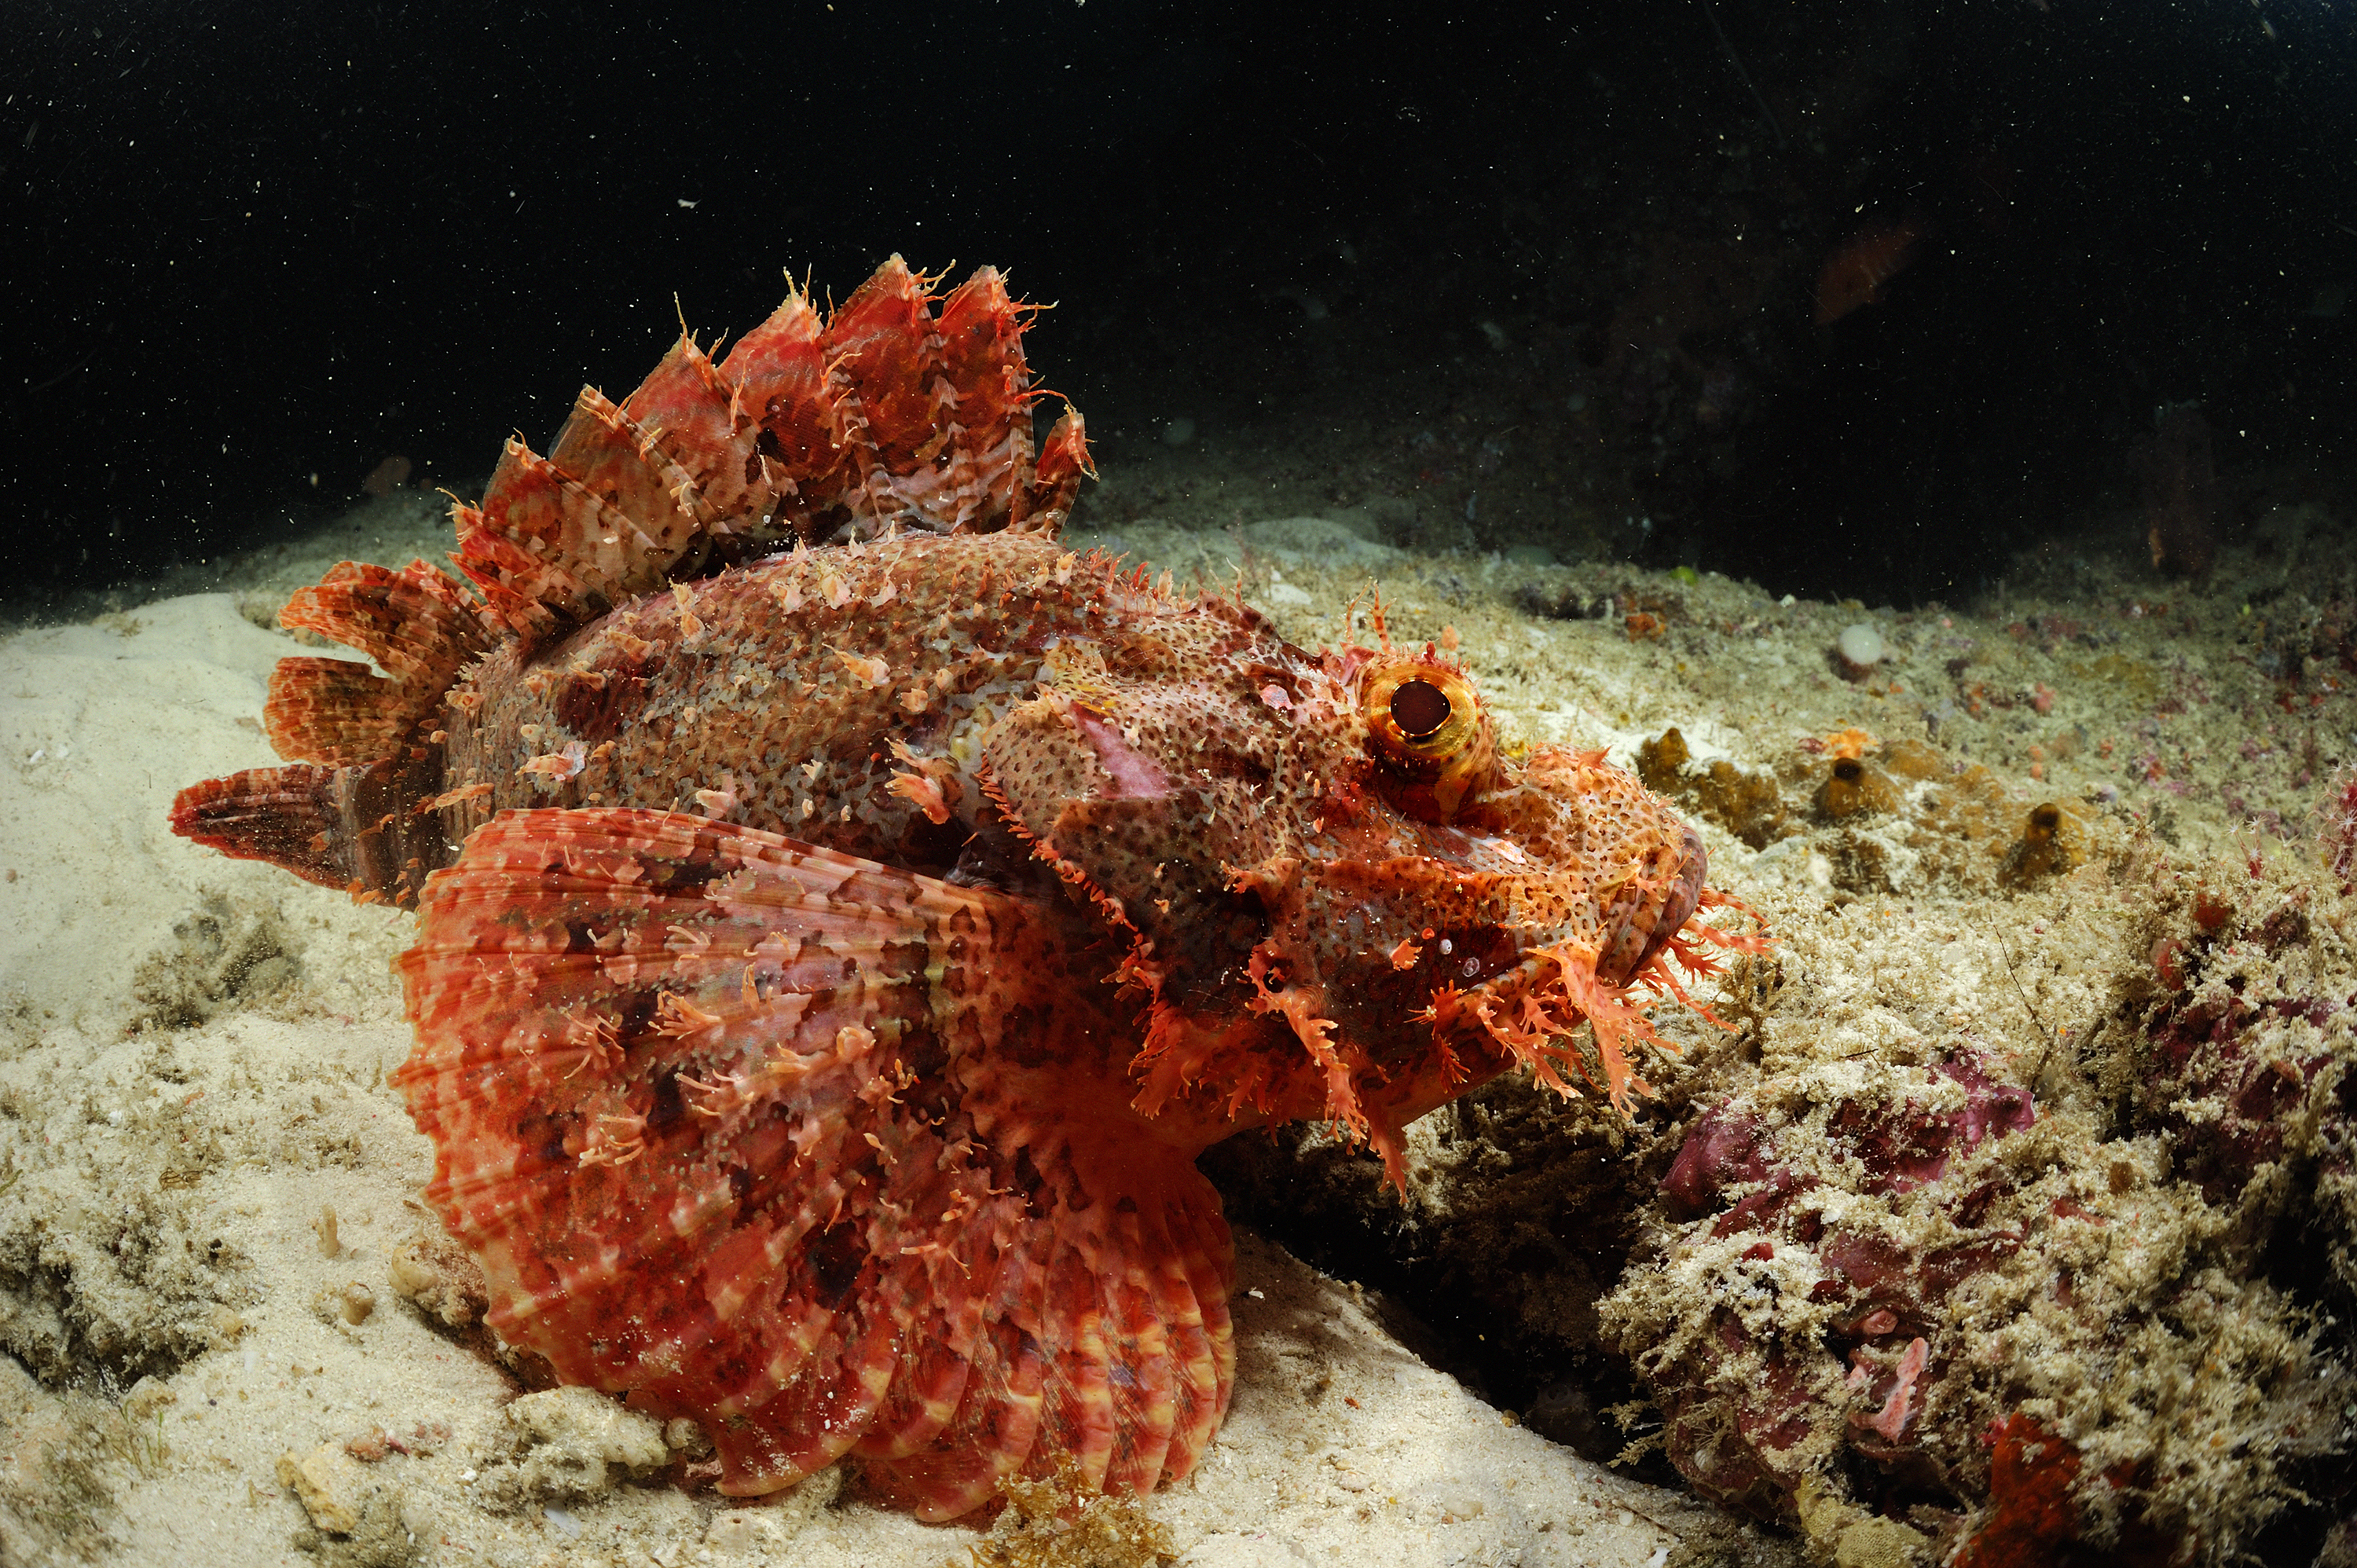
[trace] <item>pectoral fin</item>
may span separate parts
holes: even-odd
[[[400,961],[419,1047],[393,1078],[438,1153],[427,1197],[485,1266],[497,1331],[548,1358],[562,1376],[705,1424],[734,1494],[767,1493],[856,1452],[873,1488],[935,1520],[967,1512],[1017,1469],[1044,1475],[1070,1453],[1092,1482],[1144,1489],[1189,1471],[1224,1410],[1233,1366],[1224,1304],[1232,1265],[1218,1200],[1184,1148],[1161,1143],[1140,1117],[1121,1123],[1130,1021],[1108,997],[1102,955],[1077,952],[1071,911],[933,880],[699,816],[604,809],[507,813],[482,829],[425,890],[418,945]]]

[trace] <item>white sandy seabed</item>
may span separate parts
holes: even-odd
[[[497,1362],[414,1304],[430,1152],[384,1079],[410,1044],[389,967],[409,919],[175,839],[166,811],[181,785],[274,761],[258,723],[269,670],[296,645],[267,624],[289,572],[271,590],[194,595],[0,639],[0,1561],[11,1563],[584,1564],[965,1563],[976,1532],[919,1524],[837,1494],[830,1475],[753,1508],[660,1480],[675,1456],[654,1424],[576,1390],[524,1394]],[[1851,725],[1910,736],[1957,685],[1943,668],[1975,643],[2004,714],[1953,718],[1945,737],[2034,793],[2134,801],[2130,699],[2004,629],[2021,607],[1899,615],[1778,600],[1727,579],[1400,556],[1351,517],[1269,522],[1215,543],[1140,523],[1103,542],[1219,574],[1243,542],[1248,589],[1297,642],[1330,641],[1343,601],[1376,575],[1393,598],[1394,635],[1436,636],[1449,622],[1511,734],[1616,747],[1678,724],[1694,752],[1769,768],[1803,736]],[[1658,1563],[1708,1512],[1681,1495],[1635,1485],[1518,1426],[1388,1337],[1361,1294],[1249,1234],[1241,1237],[1234,1408],[1193,1477],[1143,1505],[1184,1564]],[[1772,912],[1783,934],[1821,957],[1867,946],[1829,940],[1826,858],[1804,843],[1756,854],[1712,827],[1714,877]],[[1513,607],[1517,587],[1660,590],[1683,607],[1666,638],[1631,638],[1623,617],[1556,621]],[[1871,687],[1837,679],[1826,657],[1843,626],[1873,618],[1892,653]],[[1939,924],[1938,897],[1893,860],[1883,898]],[[2233,680],[2225,654],[2172,630],[2177,663],[2212,658],[2212,688]],[[2287,821],[2314,791],[2287,774],[2266,806]],[[2115,619],[2140,591],[2133,582],[2084,588]],[[2169,798],[2187,832],[2227,812]],[[2234,588],[2213,589],[2221,642],[2232,633]]]

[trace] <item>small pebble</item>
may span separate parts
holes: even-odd
[[[151,1375],[140,1378],[124,1396],[122,1405],[124,1416],[133,1421],[144,1421],[154,1415],[160,1407],[178,1402],[176,1393]]]
[[[347,1536],[358,1529],[369,1492],[372,1489],[359,1462],[334,1444],[323,1444],[306,1456],[288,1451],[276,1461],[276,1475],[281,1485],[294,1491],[317,1530]]]
[[[1835,650],[1844,675],[1853,681],[1861,679],[1886,657],[1888,650],[1881,633],[1870,623],[1855,623],[1843,628],[1838,637]]]

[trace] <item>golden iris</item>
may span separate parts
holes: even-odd
[[[1486,771],[1492,758],[1486,723],[1471,683],[1461,671],[1437,664],[1406,659],[1370,671],[1361,707],[1375,747],[1407,777],[1406,804],[1415,815],[1443,821],[1454,815],[1468,789]]]

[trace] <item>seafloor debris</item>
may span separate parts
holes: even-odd
[[[1674,726],[1638,746],[1638,772],[1647,785],[1758,850],[1803,835],[1811,826],[1833,830],[1814,841],[1825,858],[1827,880],[1847,892],[1869,892],[1928,885],[1984,891],[2018,890],[2117,850],[2117,833],[2078,800],[2027,797],[1988,767],[1951,754],[1927,740],[1903,739],[1887,744],[1855,727],[1803,740],[1774,770],[1742,768],[1727,758],[1696,759]]]
[[[1740,768],[1724,757],[1696,766],[1681,731],[1674,726],[1640,746],[1637,758],[1639,774],[1649,788],[1672,798],[1722,826],[1752,849],[1761,849],[1783,834],[1790,818],[1778,780],[1772,776]]]
[[[300,942],[273,908],[234,900],[214,892],[173,928],[173,941],[142,960],[133,977],[133,993],[144,1008],[142,1024],[169,1030],[202,1023],[227,1007],[251,1004],[289,984],[300,975]]]

